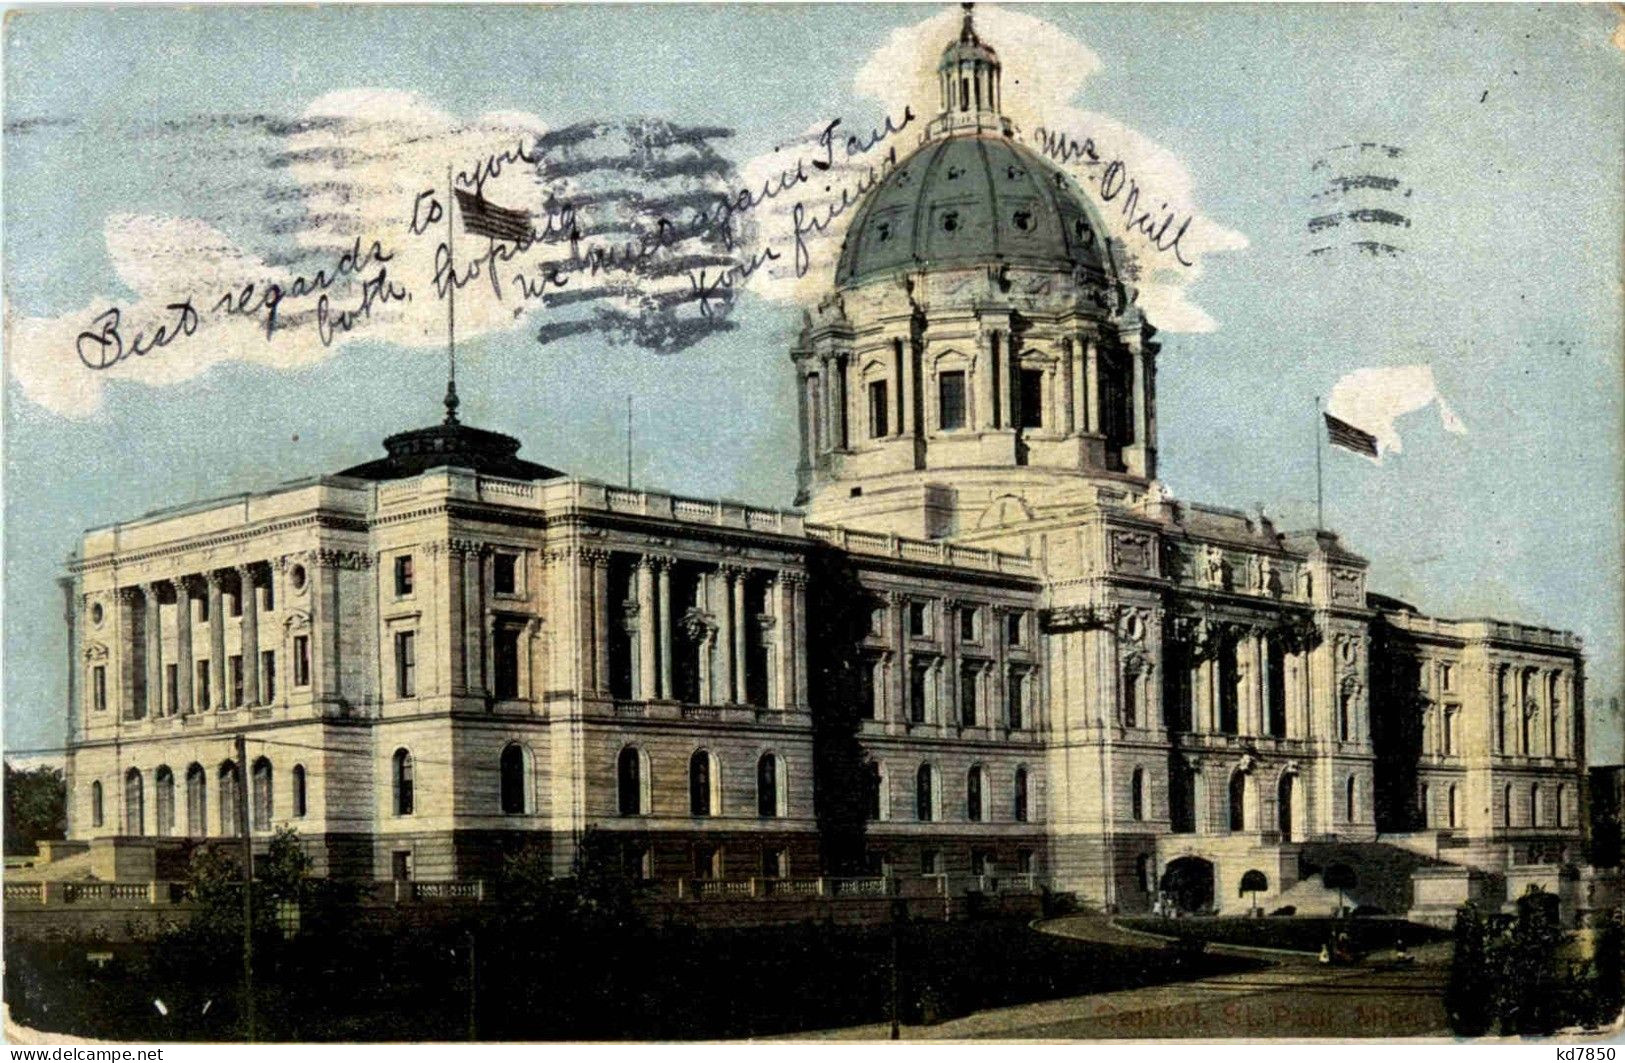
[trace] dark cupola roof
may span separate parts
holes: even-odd
[[[458,401],[454,386],[449,386],[445,402],[447,413],[442,424],[398,433],[384,440],[387,456],[346,469],[340,475],[380,481],[413,477],[434,468],[456,467],[495,477],[523,480],[543,480],[565,476],[564,472],[517,457],[521,442],[512,436],[462,425],[456,415]]]

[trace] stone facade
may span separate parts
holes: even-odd
[[[445,424],[390,438],[387,458],[279,489],[159,513],[87,533],[65,580],[72,641],[70,837],[222,837],[236,832],[234,736],[247,736],[252,830],[296,826],[327,873],[432,879],[486,877],[520,843],[544,844],[563,873],[589,829],[614,835],[628,870],[650,880],[783,878],[867,869],[896,875],[1029,873],[1088,902],[1128,909],[1323,902],[1333,863],[1354,868],[1356,900],[1406,905],[1410,870],[1455,865],[1481,876],[1577,858],[1585,775],[1581,644],[1574,635],[1491,620],[1436,620],[1366,589],[1367,563],[1330,531],[1282,532],[1267,518],[1173,499],[1156,479],[1156,340],[1088,197],[1020,143],[1000,111],[1000,66],[968,20],[943,57],[943,115],[855,214],[833,293],[810,312],[796,349],[802,513],[608,487],[519,460],[517,440],[459,425],[453,392]],[[1477,888],[1481,878],[1434,874],[1427,901]],[[1251,870],[1266,886],[1242,894]]]

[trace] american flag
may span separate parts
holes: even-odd
[[[462,214],[466,231],[495,239],[527,244],[534,239],[531,215],[526,211],[500,207],[491,203],[478,194],[456,189],[457,202]]]
[[[1378,458],[1377,440],[1375,436],[1328,413],[1323,414],[1328,433],[1328,439],[1331,444],[1372,458]]]

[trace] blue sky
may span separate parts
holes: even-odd
[[[1405,449],[1376,466],[1339,453],[1326,458],[1327,521],[1373,563],[1373,586],[1438,615],[1494,615],[1579,630],[1588,644],[1594,761],[1619,761],[1620,732],[1596,711],[1621,685],[1621,253],[1625,67],[1614,13],[1603,7],[1087,6],[1022,7],[1099,58],[1071,105],[1122,123],[1178,158],[1203,220],[1245,237],[1245,247],[1207,256],[1187,291],[1218,327],[1166,334],[1158,388],[1163,477],[1179,497],[1249,509],[1259,502],[1287,526],[1313,519],[1313,398],[1359,367],[1427,364],[1468,434],[1446,433],[1432,407],[1400,420]],[[103,233],[110,215],[193,217],[253,245],[269,174],[244,139],[223,152],[156,150],[153,128],[215,114],[298,117],[320,96],[358,88],[409,91],[454,117],[521,111],[555,128],[587,120],[649,118],[732,129],[718,149],[741,166],[837,115],[851,128],[879,123],[886,107],[853,86],[856,73],[893,33],[944,13],[934,6],[685,7],[60,10],[17,14],[6,21],[4,243],[7,314],[39,319],[71,314],[128,286]],[[115,380],[92,416],[65,416],[29,398],[9,371],[5,390],[5,744],[12,749],[60,742],[64,712],[64,638],[56,576],[81,530],[162,506],[340,468],[376,455],[383,435],[434,419],[444,371],[438,351],[362,340],[300,368],[233,362],[160,386]],[[527,457],[589,477],[620,477],[625,396],[638,407],[640,484],[787,506],[793,490],[795,432],[788,352],[800,314],[787,302],[746,293],[732,311],[733,328],[671,355],[586,336],[538,347],[526,328],[492,329],[462,345],[464,420],[521,436]],[[1401,146],[1407,227],[1400,255],[1310,254],[1324,173],[1312,168],[1336,146],[1363,142]],[[991,39],[1013,65],[1021,46]]]

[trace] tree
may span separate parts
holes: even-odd
[[[1516,920],[1500,953],[1502,962],[1498,965],[1502,973],[1501,1012],[1502,1032],[1526,1035],[1549,1035],[1564,1024],[1567,999],[1557,963],[1557,953],[1565,937],[1558,924],[1556,897],[1532,884],[1524,895],[1518,899]]]
[[[1476,907],[1470,903],[1458,910],[1454,930],[1454,946],[1451,970],[1444,996],[1445,1009],[1453,1032],[1461,1036],[1479,1036],[1488,1033],[1495,1019],[1497,992],[1496,977],[1490,966],[1487,952],[1488,930]]]
[[[66,786],[62,771],[54,767],[44,766],[19,772],[6,763],[4,767],[4,851],[11,855],[33,855],[37,850],[37,842],[44,840],[57,840],[66,837]]]
[[[1341,916],[1345,909],[1345,891],[1356,887],[1357,881],[1354,871],[1347,865],[1339,863],[1328,866],[1322,874],[1322,883],[1324,887],[1337,889],[1339,896],[1338,915]]]
[[[1243,874],[1240,884],[1239,893],[1252,893],[1252,908],[1257,908],[1257,892],[1268,889],[1268,880],[1264,873],[1256,869],[1250,869]]]

